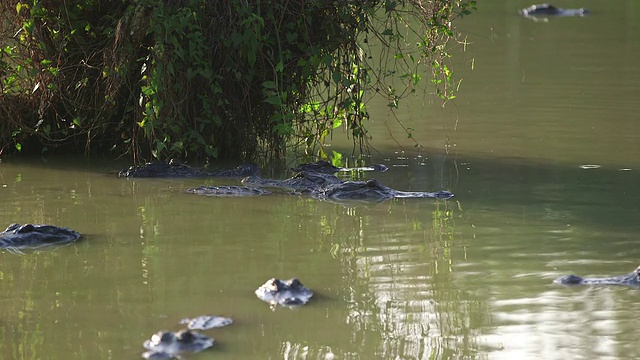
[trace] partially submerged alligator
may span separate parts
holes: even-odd
[[[262,195],[271,194],[271,192],[257,187],[243,186],[199,186],[201,187],[189,188],[185,192],[201,195],[208,196],[227,197],[231,196],[235,197],[254,196],[258,196]]]
[[[292,171],[297,172],[307,171],[311,172],[329,174],[334,174],[338,172],[355,171],[367,171],[384,172],[388,170],[387,166],[383,164],[375,164],[370,166],[351,168],[347,168],[337,167],[324,160],[320,160],[314,163],[307,163],[301,164],[291,169]]]
[[[419,192],[401,191],[390,188],[382,184],[374,178],[366,181],[349,181],[338,184],[330,185],[312,193],[312,196],[321,199],[339,201],[382,201],[394,198],[427,198],[448,199],[454,196],[453,193],[444,190],[436,192]]]
[[[138,178],[151,178],[187,177],[192,178],[215,177],[225,177],[242,178],[247,176],[258,175],[260,171],[259,167],[254,164],[244,164],[232,169],[224,169],[216,171],[210,171],[203,169],[191,167],[174,159],[172,159],[165,163],[149,163],[139,166],[131,166],[130,168],[121,170],[118,175],[119,177]]]
[[[275,278],[273,278],[268,280],[255,291],[256,296],[260,299],[271,304],[273,306],[279,305],[284,306],[297,306],[306,304],[313,295],[312,291],[304,286],[296,277],[288,280],[282,280]]]
[[[635,287],[640,287],[640,265],[632,272],[624,275],[602,278],[588,278],[577,276],[572,274],[563,276],[554,280],[554,283],[565,285],[623,285]]]
[[[292,177],[283,180],[269,179],[265,179],[258,176],[251,176],[244,178],[241,182],[245,185],[272,188],[281,188],[307,192],[315,191],[327,186],[337,184],[343,183],[343,181],[334,175],[320,172],[302,171]]]
[[[180,324],[187,324],[188,329],[180,330],[176,332],[166,331],[160,331],[152,335],[151,339],[144,341],[143,346],[148,350],[142,354],[142,358],[154,360],[163,360],[176,358],[181,359],[183,354],[200,352],[214,345],[215,340],[210,337],[191,330],[206,330],[229,325],[233,323],[233,319],[224,317],[212,315],[203,315],[191,319],[187,318],[180,321]]]
[[[197,332],[184,329],[177,332],[165,331],[161,331],[154,334],[150,340],[146,340],[143,345],[148,351],[142,354],[142,357],[146,359],[159,360],[178,358],[183,354],[188,353],[196,353],[204,350],[214,345],[214,339],[210,337]]]
[[[232,324],[233,320],[230,318],[218,316],[210,315],[203,315],[193,318],[186,318],[181,320],[179,324],[186,324],[188,329],[193,330],[206,330],[214,328],[223,327]]]
[[[18,224],[11,224],[4,231],[0,233],[0,248],[4,248],[18,252],[22,249],[38,249],[44,247],[69,244],[79,239],[82,236],[77,232],[70,229],[51,225],[46,225],[26,224],[22,225]]]
[[[250,184],[258,186],[277,187],[294,190],[298,193],[308,194],[312,197],[319,199],[343,203],[354,202],[377,202],[397,198],[423,198],[446,199],[453,197],[453,193],[443,190],[436,192],[416,192],[395,190],[384,185],[375,179],[364,181],[342,181],[335,183],[330,182],[323,185],[313,182],[304,175],[299,179],[296,174],[293,178],[282,180],[263,179],[256,177],[246,178],[241,181],[246,184]],[[224,197],[225,196],[257,196],[271,193],[266,190],[252,186],[203,186],[195,188],[190,188],[185,191],[199,195]]]
[[[552,16],[558,16],[562,17],[571,16],[584,16],[589,14],[589,10],[585,8],[573,9],[567,9],[559,8],[553,5],[546,3],[542,4],[532,5],[531,6],[520,10],[520,15],[527,17],[542,17],[551,15]]]

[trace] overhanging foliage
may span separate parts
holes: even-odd
[[[136,159],[180,157],[202,159],[276,157],[293,148],[322,153],[323,139],[336,129],[344,128],[358,150],[367,151],[369,137],[366,128],[368,99],[377,92],[387,97],[392,108],[405,96],[415,91],[426,73],[444,101],[452,99],[452,72],[447,65],[449,41],[458,37],[451,21],[470,12],[477,2],[450,0],[347,1],[301,0],[279,1],[134,0],[22,1],[18,3],[0,0],[4,16],[0,45],[0,108],[2,149],[45,151],[54,147],[111,150],[117,155],[130,154]]]

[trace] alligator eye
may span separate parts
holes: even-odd
[[[371,180],[367,180],[365,184],[368,188],[369,187],[375,188],[379,186],[379,182],[375,179],[369,179]]]
[[[17,233],[26,233],[35,231],[35,227],[31,224],[26,224],[17,229]]]
[[[171,332],[161,332],[163,331],[156,333],[152,336],[151,341],[154,344],[168,343],[172,342],[175,338],[174,334]]]
[[[195,337],[193,333],[191,331],[187,330],[181,330],[176,334],[178,339],[178,341],[185,343],[193,341]]]
[[[272,291],[277,291],[279,288],[279,280],[274,278],[270,279],[270,281],[269,279],[265,285]]]

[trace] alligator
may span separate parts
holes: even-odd
[[[14,223],[8,226],[4,231],[0,233],[0,248],[5,248],[11,251],[20,252],[21,249],[37,249],[50,246],[71,244],[81,237],[79,233],[70,229],[49,225],[26,224],[22,225]]]
[[[118,174],[119,177],[135,178],[164,178],[179,177],[186,178],[222,177],[241,178],[248,176],[257,175],[261,172],[259,168],[256,164],[242,164],[235,168],[231,169],[225,169],[214,171],[208,171],[203,169],[192,167],[174,159],[164,163],[147,163],[141,166],[132,166],[127,169],[121,170]]]
[[[454,197],[453,193],[443,190],[436,192],[416,192],[395,190],[384,185],[375,179],[364,181],[343,181],[332,175],[319,173],[301,172],[291,178],[283,180],[264,179],[256,176],[247,177],[241,181],[247,186],[204,186],[186,189],[186,192],[199,195],[223,197],[234,196],[255,196],[271,194],[270,191],[262,189],[261,186],[268,187],[292,189],[297,194],[309,194],[312,198],[337,202],[350,202],[354,201],[367,202],[378,202],[394,198],[424,198],[447,199]]]
[[[315,163],[307,163],[301,164],[291,169],[292,171],[297,172],[305,171],[319,173],[329,174],[333,174],[338,172],[355,171],[367,171],[384,172],[388,170],[387,166],[383,164],[375,164],[370,166],[351,168],[345,168],[337,167],[324,160],[320,160]]]
[[[210,196],[223,197],[232,197],[257,196],[271,194],[271,192],[257,187],[247,186],[199,186],[201,187],[189,188],[186,190],[186,192],[198,195]]]
[[[250,176],[245,178],[241,181],[244,185],[251,186],[255,186],[273,188],[282,188],[306,192],[314,191],[330,185],[342,183],[343,181],[332,174],[322,173],[323,172],[302,171],[287,179],[281,180],[269,179],[265,179],[258,176]]]
[[[272,308],[278,305],[285,306],[297,306],[306,304],[313,295],[312,291],[304,286],[296,277],[288,280],[282,280],[275,278],[271,278],[258,288],[255,291],[256,296],[260,299],[271,304]]]
[[[557,278],[553,283],[564,285],[623,285],[635,287],[640,287],[640,265],[633,272],[623,275],[604,278],[587,278],[574,275],[567,275]]]
[[[375,179],[371,179],[366,181],[347,181],[342,183],[330,185],[312,193],[312,196],[321,199],[337,201],[382,201],[394,198],[425,198],[448,199],[454,196],[453,193],[443,190],[436,192],[414,192],[395,190],[384,185]]]
[[[185,329],[177,332],[163,331],[158,332],[153,335],[150,340],[146,340],[142,345],[148,350],[141,356],[146,359],[161,360],[175,358],[180,358],[182,354],[189,353],[196,353],[204,350],[214,345],[214,339],[205,335]]]
[[[219,316],[207,315],[203,315],[193,318],[186,318],[181,320],[179,324],[186,324],[188,329],[193,330],[206,330],[214,328],[223,327],[232,324],[233,320],[229,318]]]
[[[589,10],[585,8],[573,9],[567,9],[559,8],[547,3],[544,4],[532,5],[519,11],[520,15],[530,18],[534,17],[555,16],[559,16],[563,17],[570,16],[584,16],[589,14]]]

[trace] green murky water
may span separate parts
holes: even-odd
[[[404,190],[452,190],[457,196],[448,202],[410,198],[369,205],[344,206],[285,194],[251,198],[205,198],[181,192],[186,187],[234,181],[172,180],[123,180],[113,174],[125,164],[91,163],[82,159],[0,163],[0,223],[49,223],[72,228],[86,235],[82,242],[67,247],[27,254],[0,253],[0,359],[136,359],[143,351],[142,342],[159,329],[178,330],[180,319],[210,313],[234,318],[233,326],[205,331],[218,342],[213,348],[190,359],[478,359],[639,358],[637,347],[640,291],[626,288],[566,288],[550,283],[561,274],[604,275],[631,272],[640,262],[637,235],[640,230],[640,134],[637,59],[640,54],[639,6],[631,1],[562,3],[567,7],[590,7],[591,17],[532,22],[514,15],[526,2],[494,1],[480,4],[480,11],[462,22],[472,44],[458,59],[457,73],[465,79],[456,103],[442,110],[428,96],[406,105],[400,117],[423,148],[400,135],[388,136],[399,127],[380,102],[371,131],[379,154],[372,160],[390,165],[390,171],[374,176],[387,185]],[[297,277],[317,293],[312,302],[300,309],[272,311],[252,293],[255,288],[271,277]],[[349,148],[336,141],[335,150]],[[600,165],[587,170],[579,166]]]

